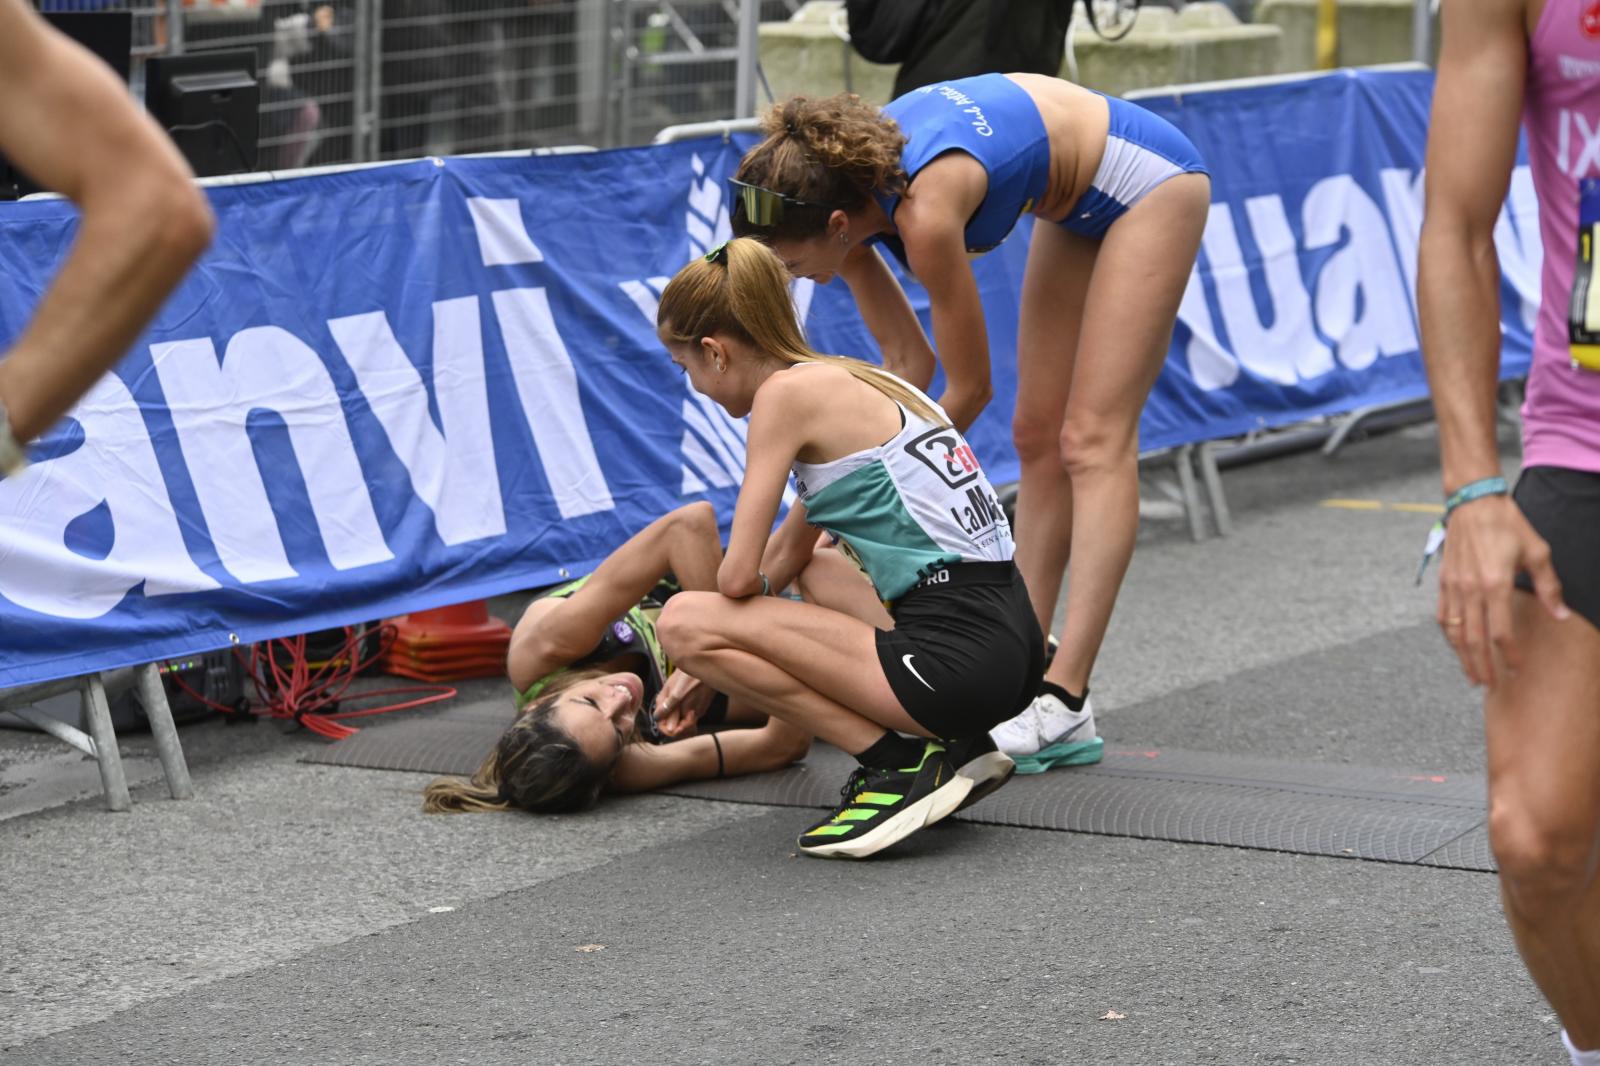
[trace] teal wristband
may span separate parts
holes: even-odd
[[[1463,486],[1447,498],[1445,505],[1445,520],[1448,521],[1449,515],[1460,506],[1484,497],[1494,495],[1507,495],[1509,491],[1509,484],[1503,476],[1495,476],[1474,481]]]

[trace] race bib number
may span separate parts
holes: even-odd
[[[1580,200],[1577,253],[1569,315],[1569,349],[1574,365],[1600,372],[1600,278],[1596,262],[1596,242],[1600,240],[1600,180],[1588,178],[1580,181]]]

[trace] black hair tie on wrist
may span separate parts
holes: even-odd
[[[716,733],[711,733],[710,736],[714,744],[717,756],[718,765],[716,777],[721,780],[725,775],[725,767],[723,751],[720,742],[720,740]]]

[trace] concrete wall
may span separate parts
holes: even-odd
[[[1189,3],[1180,13],[1164,7],[1143,7],[1129,35],[1117,41],[1106,41],[1093,34],[1080,7],[1075,18],[1072,55],[1064,62],[1062,75],[1081,84],[1116,96],[1143,88],[1273,74],[1281,69],[1282,30],[1277,26],[1242,24],[1222,2]]]
[[[1276,73],[1281,67],[1281,27],[1241,24],[1222,2],[1189,3],[1180,14],[1159,5],[1142,9],[1130,34],[1118,42],[1103,41],[1092,32],[1079,7],[1072,57],[1064,63],[1062,76],[1113,95],[1140,88]],[[849,88],[870,102],[883,104],[890,98],[896,67],[867,63],[839,36],[845,27],[840,0],[811,0],[792,21],[760,25],[760,62],[777,99],[790,94],[829,95]]]
[[[1252,22],[1242,24],[1226,4],[1207,0],[1187,3],[1179,12],[1163,6],[1144,6],[1131,32],[1119,41],[1104,41],[1092,32],[1079,5],[1070,53],[1061,76],[1115,96],[1140,89],[1316,69],[1317,0],[1258,0]],[[776,97],[797,93],[822,97],[848,89],[879,105],[889,100],[896,67],[867,63],[841,38],[845,28],[842,0],[811,0],[792,21],[760,25],[761,63]],[[1413,0],[1339,0],[1339,66],[1358,66],[1411,60]]]
[[[1414,0],[1339,0],[1337,66],[1357,66],[1409,61],[1413,58],[1412,27]],[[1277,26],[1283,31],[1282,72],[1295,72],[1316,69],[1316,36],[1318,0],[1260,0],[1253,16],[1257,23]],[[1438,28],[1436,18],[1431,39],[1437,55]]]
[[[791,21],[762,23],[759,28],[760,63],[776,100],[790,95],[827,96],[846,90],[857,93],[868,102],[881,105],[890,101],[897,65],[871,64],[856,54],[841,36],[845,28],[842,0],[810,0]]]

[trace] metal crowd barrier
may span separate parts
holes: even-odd
[[[109,707],[108,694],[136,684],[172,799],[190,799],[193,795],[191,780],[157,665],[149,664],[130,670],[99,672],[78,677],[0,690],[0,711],[7,711],[36,728],[95,758],[108,810],[122,812],[131,809],[131,800]],[[31,707],[35,702],[72,691],[81,694],[83,722],[90,728],[88,733]]]
[[[793,15],[800,0],[384,0],[93,0],[92,10],[128,10],[133,16],[132,90],[142,99],[145,61],[151,56],[232,49],[256,51],[261,93],[259,148],[262,171],[582,143],[611,146],[644,143],[660,125],[750,112],[754,106],[759,22]],[[83,10],[83,0],[40,0],[43,10]]]

